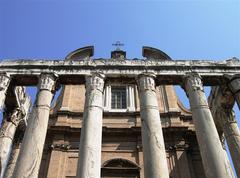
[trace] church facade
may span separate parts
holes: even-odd
[[[111,53],[110,66],[106,65],[99,67],[97,62],[89,66],[75,67],[64,69],[64,65],[59,65],[59,74],[63,69],[65,73],[52,76],[48,73],[46,79],[38,85],[40,89],[31,115],[25,125],[26,130],[23,141],[19,138],[23,131],[16,132],[14,146],[10,154],[11,156],[5,169],[5,176],[20,177],[31,170],[28,177],[51,178],[99,178],[158,178],[162,177],[179,178],[196,178],[213,177],[217,175],[221,177],[234,177],[221,139],[226,134],[232,133],[231,140],[235,146],[230,147],[231,154],[238,154],[240,140],[235,118],[231,114],[232,122],[217,121],[215,117],[228,118],[231,112],[234,101],[231,91],[227,100],[218,101],[219,105],[213,102],[226,95],[216,97],[216,90],[223,92],[217,88],[213,89],[208,104],[204,94],[202,81],[216,85],[222,76],[217,74],[215,79],[210,79],[212,73],[205,75],[203,70],[203,80],[195,70],[192,74],[186,73],[181,77],[182,81],[178,81],[179,75],[169,72],[168,64],[161,68],[160,65],[173,61],[168,55],[161,51],[150,47],[143,47],[143,56],[148,63],[142,66],[144,72],[136,73],[140,67],[132,65],[126,65],[126,52],[118,49]],[[93,53],[93,47],[85,47],[72,52],[65,59],[69,66],[79,62],[97,61],[101,63],[102,59],[92,59]],[[178,97],[174,87],[175,83],[181,84],[190,99],[191,110],[184,107]],[[60,93],[55,102],[50,105],[52,98],[51,91],[57,89],[53,81],[57,81],[61,86]],[[36,83],[34,78],[29,77],[27,81],[18,77],[23,74],[17,73],[14,82],[24,84],[29,82]],[[79,73],[68,75],[66,71],[74,71],[75,69],[84,72],[91,69],[91,75],[79,77]],[[21,165],[23,160],[32,162],[31,168]],[[164,77],[158,80],[155,70],[162,72]],[[174,64],[177,72],[185,69],[184,64],[178,63],[182,67],[177,69],[177,64]],[[24,153],[22,149],[26,150],[31,141],[32,151]],[[235,66],[238,61],[233,63],[226,71],[231,74],[231,66]],[[227,108],[221,109],[223,103],[228,103]],[[42,151],[38,158],[33,159],[40,150]],[[151,61],[157,61],[158,65],[154,66]],[[235,163],[235,169],[238,170],[239,163]],[[132,64],[138,59],[131,59]],[[200,72],[205,65],[200,65]],[[46,106],[50,107],[47,113]],[[43,130],[45,128],[46,139]],[[37,146],[41,142],[45,144]],[[235,128],[230,130],[225,128]]]

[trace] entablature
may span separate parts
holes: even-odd
[[[171,60],[149,59],[144,60],[142,59],[127,59],[123,60],[109,59],[81,60],[74,61],[52,60],[26,60],[6,61],[0,62],[0,68],[1,72],[9,74],[16,84],[17,85],[37,85],[38,77],[41,73],[54,73],[58,75],[60,84],[81,84],[85,82],[85,76],[96,72],[103,73],[108,78],[134,78],[138,75],[144,73],[153,73],[157,76],[156,81],[157,84],[172,84],[179,85],[182,81],[182,77],[191,72],[197,72],[202,78],[204,85],[216,85],[225,82],[224,75],[234,75],[240,73],[240,61],[235,58],[223,61],[195,60]]]

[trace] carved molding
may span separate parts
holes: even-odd
[[[104,80],[105,76],[103,74],[97,73],[93,73],[92,75],[88,76],[86,76],[86,87],[87,91],[92,90],[98,90],[102,92],[103,92],[104,86]]]
[[[48,73],[44,73],[40,75],[39,82],[39,90],[50,90],[48,91],[54,92],[56,88],[56,82],[57,76],[54,74]]]
[[[60,144],[55,143],[50,146],[50,147],[52,150],[56,150],[65,151],[70,149],[71,147],[72,146],[68,143],[58,143]]]
[[[39,76],[40,73],[49,73],[49,72],[58,74],[61,78],[61,84],[82,84],[82,80],[77,77],[70,77],[73,76],[77,76],[82,77],[85,75],[90,75],[94,71],[100,71],[107,76],[116,77],[120,76],[126,77],[133,78],[147,71],[154,72],[158,77],[158,81],[162,84],[180,84],[182,78],[185,74],[193,69],[201,75],[202,79],[205,83],[211,84],[213,81],[214,85],[216,84],[221,84],[225,82],[225,78],[223,74],[234,75],[240,73],[240,64],[239,60],[212,61],[200,60],[185,60],[187,61],[179,60],[172,60],[159,61],[158,59],[146,60],[141,59],[123,60],[119,60],[115,61],[110,59],[101,59],[87,60],[68,61],[46,60],[23,60],[7,61],[1,62],[0,69],[2,73],[6,73],[11,71],[11,77],[13,77],[18,85],[35,85],[36,81],[36,76]],[[21,80],[27,75],[28,80]],[[31,70],[31,75],[29,75],[29,70]]]
[[[139,75],[137,80],[140,91],[149,90],[155,91],[156,87],[155,86],[155,75],[150,73],[147,73]]]

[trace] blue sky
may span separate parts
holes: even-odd
[[[223,60],[235,57],[240,58],[240,1],[234,0],[219,1],[215,0],[196,0],[192,1],[188,0],[152,1],[134,0],[130,1],[124,0],[80,1],[72,0],[25,0],[19,1],[15,0],[0,0],[0,59],[11,59],[26,58],[31,59],[35,58],[54,59],[62,59],[70,52],[80,47],[91,45],[95,45],[95,57],[110,57],[110,51],[114,48],[111,44],[119,40],[126,45],[123,47],[127,52],[127,58],[141,58],[141,49],[143,45],[152,46],[161,49],[174,59],[196,59]],[[184,99],[184,93],[179,96]],[[189,104],[185,99],[185,105]]]
[[[171,1],[138,1],[134,0],[130,2],[124,0],[100,1],[93,1],[57,0],[31,0],[26,1],[0,0],[0,59],[11,58],[64,58],[68,52],[85,45],[95,45],[95,57],[109,57],[112,43],[118,40],[123,42],[128,53],[128,57],[141,57],[141,46],[148,45],[161,49],[175,59],[226,59],[234,56],[240,57],[240,1]]]

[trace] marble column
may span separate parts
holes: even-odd
[[[232,174],[231,169],[227,160],[226,159],[217,131],[212,115],[209,108],[203,88],[201,77],[196,73],[189,73],[185,78],[185,89],[189,98],[190,106],[191,108],[193,121],[195,126],[196,134],[199,146],[205,172],[206,178],[230,178],[234,177]]]
[[[4,106],[6,95],[7,90],[10,82],[10,76],[6,74],[1,73],[0,76],[0,110],[2,110]]]
[[[24,131],[20,131],[22,132],[18,133],[18,138],[15,138],[12,149],[9,159],[6,170],[4,176],[4,178],[12,178],[13,172],[16,165],[17,159],[19,155],[21,145],[23,136],[24,135]]]
[[[233,94],[236,101],[238,105],[238,106],[240,110],[240,75],[235,75],[231,76],[229,75],[225,75],[225,77],[229,80],[228,85],[229,88]]]
[[[155,88],[155,76],[151,74],[145,73],[147,74],[141,74],[138,78],[138,85],[140,101],[140,112],[142,124],[142,142],[143,146],[144,168],[144,174],[146,178],[168,178],[169,176],[168,167],[165,148],[162,129],[160,116],[158,108],[158,103]]]
[[[227,142],[229,149],[234,165],[237,174],[240,178],[240,134],[239,130],[234,113],[232,110],[229,110],[223,109],[218,111],[221,116],[220,116],[222,131],[223,129],[224,136]]]
[[[240,177],[240,132],[238,127],[233,109],[233,108],[235,101],[233,96],[231,92],[227,86],[221,85],[223,86],[218,86],[212,87],[212,91],[209,100],[211,104],[211,110],[215,120],[215,122],[219,127],[219,129],[223,132],[223,136],[221,136],[225,139],[222,141],[224,146],[224,140],[226,140],[234,165],[238,177]]]
[[[15,169],[13,175],[14,178],[37,178],[38,176],[44,145],[46,135],[47,131],[49,116],[50,106],[53,96],[54,91],[55,93],[55,85],[56,75],[52,74],[45,73],[40,75],[38,87],[38,91],[34,108],[30,117],[28,125],[26,129],[21,148]]]
[[[9,158],[12,148],[13,141],[16,130],[19,124],[22,120],[24,116],[22,112],[18,107],[17,109],[15,109],[9,118],[5,118],[3,121],[2,127],[0,131],[0,156],[1,168],[0,178],[3,178],[8,162]]]
[[[103,96],[104,80],[104,76],[96,73],[86,77],[86,90],[85,105],[83,119],[83,125],[81,130],[81,134],[79,150],[79,156],[77,172],[77,178],[100,178],[101,164],[101,155],[102,133],[102,128],[103,106]]]

